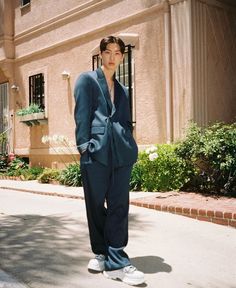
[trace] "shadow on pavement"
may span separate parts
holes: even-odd
[[[25,215],[5,216],[1,216],[0,221],[0,267],[4,270],[11,273],[17,278],[27,284],[34,284],[34,287],[45,287],[48,285],[51,287],[69,287],[71,288],[78,287],[77,279],[84,281],[88,276],[87,271],[88,255],[91,255],[88,233],[87,222],[79,219],[75,219],[67,215],[61,214],[46,216],[23,214]],[[135,257],[131,259],[132,264],[145,273],[150,274],[161,272],[171,272],[172,268],[168,264],[164,263],[164,259],[156,256],[144,256],[142,257]],[[131,229],[133,232],[133,237],[140,237],[140,232],[145,234],[145,228],[148,228],[151,222],[144,221],[142,217],[136,214],[131,214]],[[148,284],[142,284],[137,287],[146,287]],[[66,282],[76,280],[68,285]],[[144,227],[141,231],[139,227]]]
[[[135,213],[131,213],[130,211],[129,216],[129,228],[130,232],[131,230],[139,232],[140,231],[140,227],[142,227],[143,234],[144,232],[145,234],[145,229],[149,228],[147,227],[152,227],[153,223],[148,221],[145,221],[141,215]]]
[[[164,259],[160,257],[156,256],[143,256],[141,257],[137,257],[131,258],[131,263],[143,272],[148,274],[152,274],[160,272],[164,272],[169,273],[172,271],[172,267],[164,262]]]
[[[67,216],[59,215],[44,216],[34,215],[18,215],[16,216],[5,216],[1,217],[0,239],[0,267],[9,272],[26,283],[31,282],[45,284],[56,284],[59,280],[61,276],[66,276],[74,274],[81,274],[78,267],[83,267],[87,265],[88,260],[85,255],[89,250],[87,227],[85,223],[81,221],[72,219]]]

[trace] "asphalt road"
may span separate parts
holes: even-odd
[[[67,288],[90,288],[99,287],[108,288],[129,287],[125,283],[104,278],[101,273],[93,274],[88,272],[86,266],[92,254],[90,250],[85,211],[84,201],[57,197],[39,195],[8,190],[0,190],[0,270],[0,288],[21,288],[25,287],[38,288],[50,288],[54,287]],[[146,283],[138,287],[163,288],[236,288],[236,229],[226,227],[181,216],[138,207],[130,206],[130,239],[126,250],[135,266],[146,274]],[[25,284],[21,286],[15,279]]]

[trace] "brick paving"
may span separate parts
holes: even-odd
[[[153,196],[144,197],[137,199],[131,200],[131,204],[134,205],[147,208],[181,215],[193,218],[198,220],[211,222],[217,224],[224,225],[236,228],[236,198],[219,197],[215,197],[205,196],[200,194],[187,192],[167,192],[163,193],[153,193]]]

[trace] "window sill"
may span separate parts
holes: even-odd
[[[45,112],[41,112],[39,113],[34,113],[26,115],[20,116],[20,121],[28,126],[42,125],[47,124],[48,121],[45,115]]]

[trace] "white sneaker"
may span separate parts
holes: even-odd
[[[103,271],[103,273],[106,278],[113,279],[119,279],[125,283],[131,285],[137,285],[141,284],[145,282],[144,273],[140,271],[137,270],[134,266],[130,265],[123,268],[117,270],[107,271]]]
[[[94,271],[100,272],[104,271],[105,267],[105,256],[101,254],[102,255],[95,255],[95,258],[90,260],[87,267],[88,267],[89,270],[93,270]]]

